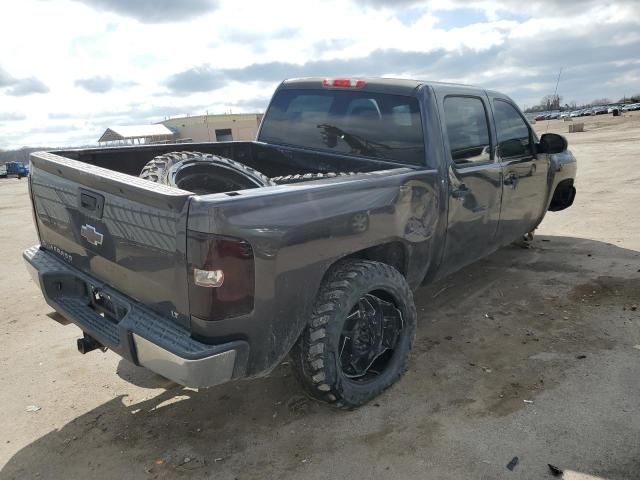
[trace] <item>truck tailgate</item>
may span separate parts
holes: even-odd
[[[186,220],[191,193],[53,154],[40,152],[31,156],[32,169],[30,183],[35,218],[42,247],[94,278],[143,303],[156,312],[188,328],[189,319],[186,258]]]

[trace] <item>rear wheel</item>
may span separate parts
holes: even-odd
[[[227,158],[205,153],[183,151],[185,152],[173,152],[158,156],[149,161],[142,170],[139,176],[144,179],[172,186],[200,194],[220,193],[259,187],[274,185],[267,177],[254,169]]]
[[[361,260],[350,260],[337,265],[327,276],[320,288],[309,323],[291,352],[294,371],[308,392],[315,398],[343,408],[353,408],[364,404],[374,398],[399,379],[406,369],[415,334],[416,314],[411,291],[403,276],[391,266],[377,262]]]

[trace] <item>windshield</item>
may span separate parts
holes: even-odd
[[[355,155],[386,159],[407,163],[422,164],[424,160],[424,143],[418,102],[414,97],[347,90],[282,89],[275,94],[262,126],[259,140],[269,143],[285,144]]]

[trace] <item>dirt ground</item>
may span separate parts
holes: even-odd
[[[586,132],[567,135],[567,122],[550,121],[548,130],[565,133],[579,162],[578,196],[572,209],[547,215],[530,250],[509,247],[435,285],[420,289],[415,296],[420,319],[411,368],[401,381],[374,402],[354,412],[337,411],[304,398],[285,363],[268,378],[233,383],[203,391],[187,390],[131,365],[110,352],[79,355],[74,342],[80,332],[74,325],[64,327],[46,317],[49,310],[23,266],[21,251],[36,242],[25,180],[0,180],[0,251],[3,255],[0,296],[0,479],[99,479],[204,478],[227,479],[501,479],[552,479],[547,463],[567,470],[564,478],[588,478],[578,473],[612,479],[640,479],[640,293],[640,112],[620,118],[605,116],[584,119]],[[512,472],[505,467],[516,456],[519,460]],[[547,123],[538,123],[535,130],[544,133]]]

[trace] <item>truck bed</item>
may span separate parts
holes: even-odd
[[[143,167],[155,156],[177,151],[194,151],[213,154],[232,159],[257,170],[269,177],[306,173],[351,172],[368,172],[398,167],[398,163],[359,157],[313,151],[287,146],[278,146],[254,141],[248,142],[232,142],[148,145],[138,146],[58,150],[50,153],[122,173],[138,176]]]

